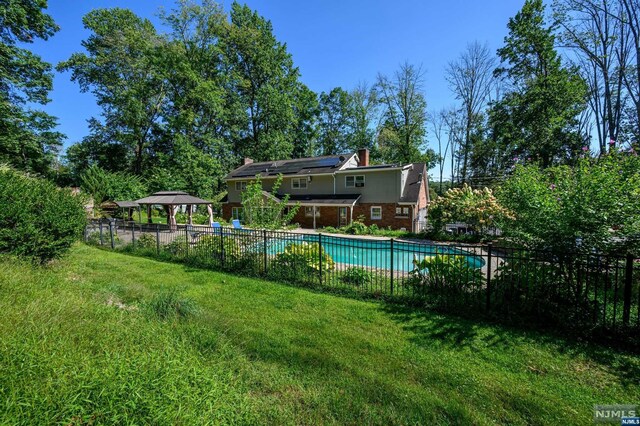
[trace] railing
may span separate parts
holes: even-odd
[[[499,248],[491,245],[439,244],[389,239],[345,237],[341,236],[280,231],[221,228],[179,225],[173,232],[167,225],[126,223],[119,221],[94,221],[86,228],[85,241],[90,244],[182,262],[202,267],[317,287],[334,291],[384,298],[470,316],[481,315],[512,322],[532,323],[567,329],[586,335],[637,336],[640,329],[640,260],[630,255],[582,254],[555,256],[549,252]]]

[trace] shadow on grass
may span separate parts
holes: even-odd
[[[522,325],[510,325],[486,320],[432,312],[427,310],[390,303],[380,304],[382,310],[411,335],[409,340],[416,345],[425,348],[435,345],[443,345],[451,348],[486,347],[506,349],[517,344],[543,345],[550,347],[555,351],[573,357],[583,356],[599,365],[604,366],[617,377],[623,386],[640,385],[640,362],[636,353],[617,346],[607,346],[599,343],[582,340],[568,335],[562,335],[557,330],[535,328]]]

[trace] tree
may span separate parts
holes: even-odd
[[[482,45],[476,41],[467,45],[466,50],[460,55],[458,59],[449,63],[446,70],[446,78],[452,91],[461,102],[464,116],[464,139],[460,147],[460,153],[462,165],[460,180],[466,183],[469,164],[469,158],[473,148],[471,143],[472,135],[480,114],[486,105],[493,85],[493,71],[495,67],[495,59],[491,54],[487,45]]]
[[[503,64],[494,74],[507,78],[512,89],[502,100],[494,104],[490,115],[493,137],[500,146],[513,147],[513,162],[524,161],[538,162],[543,167],[571,161],[587,142],[584,136],[578,133],[578,117],[586,106],[586,87],[576,68],[564,67],[554,47],[554,28],[545,24],[543,0],[527,0],[522,9],[508,24],[509,33],[505,40],[505,46],[497,50]]]
[[[451,144],[451,138],[447,138],[445,142],[446,120],[447,111],[443,109],[441,110],[430,114],[429,122],[431,125],[433,134],[436,139],[438,147],[438,161],[439,183],[439,188],[438,193],[443,194],[443,175],[445,163]]]
[[[231,23],[227,34],[223,39],[225,53],[229,61],[233,82],[232,90],[237,94],[242,110],[246,112],[245,128],[241,131],[234,147],[235,152],[242,157],[249,157],[259,160],[266,160],[290,157],[293,151],[296,119],[294,106],[300,89],[298,69],[294,66],[292,58],[285,45],[277,41],[273,33],[272,24],[247,6],[233,2],[230,13]]]
[[[156,58],[165,46],[164,41],[157,33],[150,21],[137,17],[131,10],[116,8],[112,9],[97,9],[90,12],[83,18],[84,26],[93,33],[82,44],[88,53],[74,53],[68,60],[61,63],[57,67],[59,71],[72,71],[71,79],[78,82],[83,92],[91,91],[102,109],[102,120],[94,120],[91,135],[81,143],[89,144],[99,140],[109,144],[117,144],[128,148],[130,163],[123,162],[120,170],[128,170],[138,174],[142,173],[144,159],[152,140],[160,125],[159,120],[163,105],[166,100],[166,85],[164,79],[157,73]]]
[[[621,138],[621,125],[627,97],[624,84],[628,71],[628,64],[630,57],[630,31],[623,22],[624,8],[620,1],[598,0],[561,0],[554,4],[556,15],[561,27],[561,41],[576,53],[582,76],[588,85],[589,105],[593,113],[601,153],[614,148]]]
[[[347,152],[351,147],[350,141],[352,136],[354,112],[351,96],[348,92],[337,86],[328,93],[321,93],[319,97],[319,103],[318,146],[320,155],[333,155]]]
[[[352,130],[349,143],[351,150],[355,151],[359,149],[365,148],[369,149],[371,158],[377,159],[379,155],[375,142],[375,132],[379,110],[379,105],[376,92],[375,87],[370,87],[365,83],[359,83],[354,89],[350,91],[350,96],[352,104],[351,110],[353,115],[352,124]]]
[[[49,102],[48,94],[52,87],[51,65],[20,45],[31,43],[37,38],[47,40],[57,32],[58,28],[51,16],[43,12],[47,6],[47,1],[25,0],[17,2],[2,2],[0,17],[0,162],[10,164],[21,170],[47,175],[52,162],[55,158],[64,138],[62,134],[54,130],[57,124],[57,119],[40,110],[30,109],[29,104],[45,104]]]
[[[236,164],[233,152],[232,140],[239,135],[239,106],[234,97],[228,95],[228,88],[233,81],[227,72],[228,62],[220,42],[228,30],[226,15],[218,4],[210,0],[197,4],[189,0],[181,0],[177,9],[161,15],[162,20],[172,29],[164,48],[157,55],[161,58],[155,63],[166,84],[166,95],[168,102],[164,102],[162,113],[163,129],[154,145],[154,156],[159,160],[156,164],[170,170],[172,175],[184,183],[181,189],[205,197],[211,197],[222,186],[225,173]]]
[[[296,120],[294,132],[294,143],[292,158],[301,158],[313,156],[317,149],[319,133],[318,125],[319,115],[319,108],[318,95],[300,82],[300,88],[296,93],[296,97],[294,107],[294,112]]]
[[[422,68],[404,62],[392,77],[378,75],[376,88],[379,94],[379,100],[383,109],[381,127],[379,133],[378,140],[382,161],[402,164],[411,162],[424,161],[432,167],[435,163],[435,153],[431,150],[424,152],[426,131],[427,105],[423,91],[424,75]]]
[[[282,183],[282,175],[278,175],[269,194],[264,191],[260,177],[258,176],[247,185],[246,190],[242,192],[242,202],[244,213],[244,219],[248,225],[260,228],[278,229],[288,224],[296,214],[299,208],[298,204],[288,207],[289,194],[281,195],[277,193]]]

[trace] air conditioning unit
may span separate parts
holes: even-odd
[[[356,183],[355,182],[355,187],[364,187],[364,183],[360,182]]]

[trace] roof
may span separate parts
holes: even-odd
[[[399,202],[404,203],[414,203],[418,201],[420,192],[420,189],[426,175],[426,167],[425,163],[412,163],[412,167],[409,169],[401,198],[400,198]]]
[[[160,191],[141,199],[135,201],[139,204],[153,205],[186,205],[207,204],[211,204],[211,202],[188,194],[189,193],[178,191]]]
[[[260,162],[246,164],[234,170],[227,175],[225,179],[244,178],[251,178],[260,175],[260,177],[275,176],[279,174],[288,176],[333,173],[341,168],[357,154],[354,153],[345,154],[294,159]]]
[[[136,208],[140,206],[137,202],[133,201],[115,201],[115,203],[118,207],[123,208]]]
[[[298,203],[301,205],[323,205],[346,206],[351,206],[360,198],[361,194],[298,194],[289,196],[289,204],[294,204]],[[284,195],[279,194],[278,197],[283,199]]]

